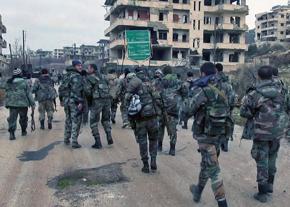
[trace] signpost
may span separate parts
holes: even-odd
[[[151,58],[151,41],[150,32],[147,30],[126,30],[126,38],[128,55],[128,59],[135,61],[143,61],[147,60]]]

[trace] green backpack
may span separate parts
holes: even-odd
[[[68,73],[63,76],[63,79],[59,87],[58,91],[60,100],[63,101],[64,98],[68,98],[70,95],[70,91],[71,87],[70,85],[71,75],[72,74]]]

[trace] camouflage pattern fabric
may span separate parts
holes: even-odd
[[[55,89],[54,86],[54,81],[47,75],[43,75],[38,79],[36,80],[33,86],[32,91],[35,95],[35,97],[36,101],[40,102],[44,101],[51,100],[51,101],[57,98],[57,94]]]
[[[35,106],[35,103],[32,95],[31,90],[26,81],[22,78],[15,78],[8,80],[6,85],[5,92],[5,104],[6,108],[15,107],[26,107]]]
[[[100,120],[104,128],[104,130],[107,136],[107,138],[111,139],[111,134],[110,111],[111,101],[108,97],[108,99],[95,99],[91,108],[90,119],[90,125],[92,132],[93,135],[96,140],[100,140],[100,136],[98,126]]]
[[[168,123],[169,129],[167,129],[171,132],[169,132],[170,136],[169,139],[170,137],[170,143],[175,145],[177,141],[177,130],[178,118],[174,117],[176,116],[170,116],[169,114],[168,119]]]
[[[166,125],[165,122],[165,117],[161,115],[159,115],[158,118],[159,129],[158,130],[158,141],[159,143],[163,143],[165,132]]]
[[[142,161],[148,161],[149,158],[148,153],[148,141],[149,143],[149,151],[151,159],[157,157],[158,136],[158,121],[155,117],[154,119],[143,121],[137,121],[136,124],[136,133],[137,137],[136,138],[139,145],[140,153],[140,154]]]
[[[220,168],[219,164],[218,159],[220,152],[219,145],[205,144],[199,144],[199,150],[201,154],[202,159],[201,162],[201,170],[199,176],[199,180],[198,185],[203,189],[206,185],[208,179],[211,179],[211,186],[216,200],[221,200],[225,198],[225,192],[224,188],[223,181],[220,174]]]
[[[289,101],[286,96],[282,91],[271,79],[267,81],[263,81],[258,85],[257,85],[255,90],[252,91],[244,97],[240,112],[241,116],[249,120],[254,118],[254,122],[252,126],[252,139],[259,141],[269,141],[278,140],[284,137],[285,135],[288,123],[288,118],[286,113],[287,107],[289,110]]]
[[[117,92],[117,97],[121,97],[120,98],[121,103],[120,108],[123,124],[128,124],[129,122],[128,118],[127,105],[125,98],[125,96],[127,89],[127,79],[125,78],[123,79],[121,79],[120,82]]]
[[[45,113],[47,113],[48,123],[52,123],[54,111],[54,102],[51,100],[46,100],[48,101],[43,101],[39,103],[38,112],[39,110],[39,119],[40,121],[44,121],[45,119]]]
[[[70,140],[70,138],[71,138],[73,142],[77,142],[80,131],[82,120],[82,115],[76,105],[67,105],[63,107],[66,115],[65,126],[65,132],[64,134],[65,140]]]
[[[17,128],[17,124],[18,114],[20,118],[19,123],[21,127],[22,131],[26,131],[28,123],[28,117],[27,115],[28,111],[28,107],[10,107],[9,110],[9,116],[7,120],[9,125],[8,127],[8,131],[11,132],[15,132]]]
[[[268,184],[270,176],[274,177],[276,173],[277,169],[276,168],[276,161],[278,156],[278,152],[280,147],[280,143],[279,139],[274,141],[254,141],[253,144],[251,152],[252,158],[255,159],[257,166],[257,180],[258,184],[263,185]]]
[[[115,120],[118,106],[118,100],[116,99],[112,99],[111,108],[111,119],[114,120]]]

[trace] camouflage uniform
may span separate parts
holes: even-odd
[[[111,103],[111,119],[114,124],[115,122],[116,114],[118,106],[118,102],[119,102],[117,95],[117,92],[119,84],[119,80],[116,74],[108,74],[107,78],[108,78],[109,83],[110,87]]]
[[[129,124],[128,117],[127,108],[125,98],[125,96],[127,88],[127,78],[124,77],[124,78],[120,80],[120,82],[117,93],[117,97],[120,97],[121,105],[120,107],[123,124],[123,127],[125,127]]]
[[[47,113],[48,121],[48,125],[52,124],[54,109],[54,102],[57,96],[56,89],[55,91],[53,79],[52,81],[48,75],[42,75],[39,79],[35,81],[32,91],[35,95],[35,99],[39,102],[39,109],[38,107],[39,113],[39,119],[44,128],[45,113]]]
[[[167,74],[162,80],[162,87],[161,97],[163,101],[162,101],[164,105],[164,108],[168,115],[168,122],[167,127],[168,125],[168,133],[170,136],[170,150],[169,154],[170,154],[174,156],[175,154],[175,147],[177,140],[177,127],[179,115],[180,106],[179,103],[179,99],[182,94],[182,89],[181,91],[182,82],[178,80],[177,75],[173,74]],[[163,137],[161,137],[160,143],[164,142],[163,141]]]
[[[251,125],[247,125],[246,127],[251,127],[250,129],[246,128],[245,129],[253,140],[253,144],[251,154],[257,165],[257,180],[259,189],[259,193],[264,194],[273,191],[273,186],[276,169],[276,161],[280,145],[280,139],[284,137],[288,121],[286,111],[289,111],[289,101],[286,95],[283,91],[283,88],[278,86],[276,83],[271,80],[264,80],[245,96],[241,108],[240,115],[248,120],[252,120]]]
[[[111,111],[111,98],[110,94],[109,83],[105,76],[101,74],[97,73],[96,74],[92,74],[88,76],[87,77],[85,87],[86,94],[92,98],[92,103],[90,117],[90,125],[96,144],[95,143],[95,148],[100,148],[102,147],[100,137],[98,126],[100,119],[101,114],[102,114],[101,121],[107,136],[107,140],[109,144],[113,144],[113,141],[111,133],[111,125],[110,121]]]
[[[149,158],[148,153],[148,139],[149,141],[149,149],[151,160],[151,169],[156,171],[157,167],[156,163],[157,151],[158,125],[156,104],[155,99],[157,96],[149,82],[145,83],[135,76],[128,82],[127,92],[125,97],[127,103],[129,103],[132,96],[138,94],[142,103],[144,106],[139,114],[137,118],[134,119],[135,126],[132,127],[135,131],[136,139],[139,145],[141,158],[143,162],[144,166],[142,170],[143,172],[148,173],[149,171],[149,166],[148,162]]]
[[[217,75],[217,81],[223,84],[226,90],[226,93],[229,94],[230,102],[232,103],[231,106],[231,112],[234,108],[235,98],[235,92],[231,84],[228,76],[226,76],[224,72],[218,72]],[[226,137],[221,138],[221,148],[223,151],[228,152],[228,144],[229,140],[233,138],[234,128],[234,122],[231,123],[233,123],[231,127],[231,133]],[[233,118],[232,119],[233,121]]]
[[[9,125],[9,129],[8,130],[13,136],[17,127],[16,121],[17,123],[18,114],[20,117],[20,121],[19,121],[22,131],[22,135],[26,135],[26,132],[28,124],[28,118],[27,114],[28,110],[28,107],[34,107],[35,105],[34,99],[33,99],[31,91],[25,79],[18,77],[14,78],[12,78],[8,80],[6,85],[5,92],[6,95],[5,100],[5,104],[6,108],[8,108],[10,113],[8,118],[7,120]],[[11,137],[9,137],[15,139],[15,136]]]
[[[228,125],[230,113],[230,95],[226,89],[228,87],[223,83],[218,83],[215,76],[207,76],[198,80],[194,83],[197,84],[191,90],[192,97],[190,99],[188,113],[189,117],[194,115],[193,133],[193,137],[198,141],[199,149],[198,151],[201,153],[201,170],[199,176],[199,181],[195,189],[191,189],[195,195],[196,194],[200,196],[208,180],[211,179],[212,187],[215,197],[218,202],[225,200],[225,192],[222,178],[220,174],[221,170],[219,164],[218,159],[220,152],[220,142],[222,137],[226,136]],[[222,129],[217,129],[214,127],[210,128],[209,114],[207,116],[210,107],[217,113],[221,113],[221,117],[225,117],[227,113],[227,121],[221,125]],[[199,201],[200,198],[196,200]]]
[[[185,122],[184,123],[183,127],[181,128],[186,129],[188,128],[188,117],[186,116],[187,112],[186,110],[188,109],[189,99],[188,94],[189,96],[189,90],[191,85],[192,79],[192,77],[189,78],[183,83],[182,88],[182,95],[183,93],[182,102],[182,106],[181,117],[181,121]]]
[[[69,143],[71,138],[74,143],[77,143],[80,130],[82,121],[82,113],[83,111],[78,110],[78,105],[80,104],[84,105],[84,91],[83,82],[84,84],[83,78],[79,72],[74,68],[70,67],[66,69],[67,73],[65,74],[62,82],[59,89],[59,97],[61,102],[64,106],[64,110],[66,115],[65,126],[64,139],[65,143]],[[68,89],[67,93],[63,94],[60,90],[64,84],[68,84]]]

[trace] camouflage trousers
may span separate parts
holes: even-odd
[[[157,157],[158,137],[158,122],[157,118],[153,118],[145,121],[136,121],[136,126],[135,133],[136,139],[139,145],[140,153],[140,154],[142,161],[148,161],[149,157],[148,152],[148,140],[149,142],[149,150],[150,156],[151,158],[155,158]]]
[[[39,112],[39,121],[44,121],[45,119],[45,114],[47,113],[48,122],[51,123],[53,119],[54,108],[54,104],[53,100],[46,100],[48,101],[39,102],[38,110]]]
[[[18,114],[20,118],[19,120],[19,123],[23,132],[24,131],[27,129],[28,123],[28,117],[27,115],[28,111],[28,107],[10,107],[9,110],[9,116],[7,120],[9,125],[8,130],[10,132],[15,132],[17,128],[17,124]]]
[[[120,109],[122,118],[123,124],[128,124],[129,123],[128,119],[128,115],[127,108],[125,101],[122,101],[121,104]]]
[[[219,145],[209,144],[203,144],[199,143],[199,151],[201,154],[202,159],[201,164],[201,170],[199,176],[199,181],[198,185],[203,189],[206,185],[208,179],[211,179],[211,184],[212,190],[214,193],[216,201],[217,200],[221,200],[225,198],[225,192],[222,178],[221,177],[220,172],[221,170],[219,164],[218,159],[220,152]]]
[[[111,119],[114,120],[115,120],[116,116],[116,114],[118,106],[118,100],[114,99],[112,99],[111,108]]]
[[[170,143],[172,144],[176,144],[177,140],[177,130],[178,118],[169,115],[168,118],[168,128],[167,130],[170,135]],[[166,121],[164,116],[160,116],[162,117],[159,117],[159,126],[158,137],[158,141],[162,143],[164,139],[164,135],[166,126]]]
[[[70,140],[71,137],[73,142],[77,142],[80,131],[82,120],[82,113],[78,110],[77,105],[69,104],[64,107],[65,115],[66,115],[65,126],[65,130],[64,137],[65,135],[65,140]]]
[[[268,183],[269,177],[274,176],[275,176],[277,170],[276,167],[276,161],[278,156],[278,152],[280,148],[280,143],[279,139],[274,141],[254,141],[253,144],[251,152],[252,158],[255,159],[257,167],[257,183],[263,185]]]
[[[111,114],[111,99],[95,99],[91,108],[90,119],[90,125],[92,132],[93,135],[96,140],[101,138],[100,137],[98,126],[100,121],[101,121],[102,125],[103,125],[105,133],[106,133],[107,137],[111,138],[111,122],[110,118]]]

